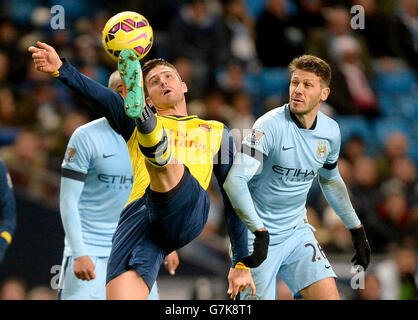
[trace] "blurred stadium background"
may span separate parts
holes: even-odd
[[[60,166],[68,140],[75,128],[100,116],[82,106],[84,102],[57,81],[36,71],[27,48],[40,40],[53,45],[62,57],[67,58],[85,74],[105,85],[116,64],[107,56],[101,45],[101,31],[108,18],[120,11],[129,10],[139,12],[147,17],[154,29],[155,42],[151,51],[145,59],[163,57],[174,63],[190,89],[187,97],[190,114],[222,121],[232,130],[238,149],[243,130],[251,128],[254,120],[268,110],[287,102],[288,75],[286,67],[292,58],[303,53],[314,54],[329,61],[333,71],[330,97],[321,110],[338,121],[342,135],[342,146],[339,167],[350,193],[355,208],[366,229],[372,249],[372,262],[365,279],[366,290],[352,290],[352,284],[363,285],[362,279],[354,280],[350,262],[353,252],[350,235],[334,212],[327,205],[317,184],[313,184],[308,201],[309,222],[317,229],[316,235],[339,277],[337,282],[343,299],[417,299],[418,187],[416,173],[418,158],[418,93],[417,88],[418,2],[414,0],[206,0],[143,0],[111,1],[85,0],[81,1],[59,0],[0,0],[0,156],[7,164],[14,183],[17,201],[18,221],[14,239],[0,268],[0,299],[30,299],[55,298],[57,293],[50,288],[56,274],[50,269],[61,263],[64,235],[59,213]],[[226,299],[229,242],[222,216],[222,202],[215,186],[211,186],[211,213],[205,230],[197,240],[179,251],[181,263],[174,278],[162,269],[158,278],[161,299]],[[52,5],[61,5],[65,10],[65,29],[55,31],[50,26]],[[350,9],[359,4],[364,10],[364,28],[356,28],[363,22]],[[290,299],[284,283],[278,278],[280,299]]]

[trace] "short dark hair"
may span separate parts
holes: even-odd
[[[296,69],[299,69],[305,71],[311,72],[320,77],[323,82],[327,87],[330,85],[331,77],[331,69],[329,64],[323,60],[315,56],[311,55],[303,55],[293,59],[289,65],[289,70],[292,74]]]
[[[145,79],[148,73],[155,67],[159,65],[164,65],[169,67],[173,69],[177,72],[177,70],[174,65],[164,59],[160,58],[156,58],[154,59],[148,60],[142,67],[143,78]]]

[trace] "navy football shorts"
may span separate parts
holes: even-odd
[[[202,188],[197,180],[190,173],[186,166],[184,174],[175,193],[170,190],[171,196],[164,199],[164,192],[162,197],[156,201],[156,193],[147,188],[144,196],[132,202],[122,210],[120,219],[112,240],[112,248],[107,268],[107,276],[106,283],[128,270],[135,269],[151,289],[156,279],[161,265],[166,255],[186,245],[200,234],[207,220],[210,202],[208,193]]]

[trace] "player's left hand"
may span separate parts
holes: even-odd
[[[170,274],[170,275],[174,275],[177,268],[179,264],[179,259],[178,255],[176,251],[173,251],[165,258],[164,263],[163,263],[165,267]]]
[[[31,46],[27,49],[31,54],[35,64],[35,68],[39,71],[47,73],[53,73],[59,70],[62,65],[62,62],[54,48],[43,42],[37,41],[37,47]]]
[[[250,269],[230,268],[228,276],[229,287],[227,292],[233,300],[237,296],[240,291],[245,291],[249,285],[252,291],[251,295],[254,296],[256,292],[256,288],[252,277]]]
[[[370,262],[371,249],[365,232],[364,228],[361,224],[359,228],[349,229],[352,236],[353,243],[356,253],[351,261],[355,265],[359,265],[363,267],[365,272]]]

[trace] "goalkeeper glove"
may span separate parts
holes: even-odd
[[[361,228],[350,229],[350,234],[351,232],[353,244],[356,252],[351,262],[355,265],[360,265],[366,270],[370,262],[371,249],[363,226],[359,227]]]
[[[245,266],[249,268],[253,268],[257,267],[266,259],[268,251],[269,241],[269,234],[267,230],[261,231],[254,231],[255,238],[253,245],[253,253],[250,255],[242,258],[242,262]]]

